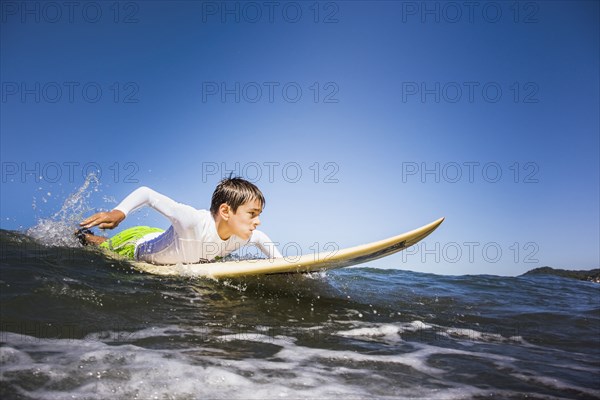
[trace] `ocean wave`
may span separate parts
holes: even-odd
[[[600,397],[598,381],[600,350],[597,345],[600,314],[598,285],[555,277],[502,277],[480,276],[449,277],[398,270],[355,268],[310,275],[285,275],[215,281],[186,277],[158,277],[139,273],[128,264],[88,248],[47,245],[21,233],[0,231],[2,250],[0,284],[0,370],[3,398],[162,398],[185,399],[202,397],[217,398],[373,398],[424,397],[431,398],[516,397],[571,398]]]

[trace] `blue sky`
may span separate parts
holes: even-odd
[[[142,184],[198,208],[208,208],[214,185],[231,170],[254,181],[268,197],[261,228],[293,253],[296,242],[305,254],[330,242],[341,248],[373,241],[410,230],[444,216],[448,218],[438,231],[413,249],[375,262],[370,266],[447,274],[479,274],[516,275],[538,266],[585,269],[599,266],[599,108],[599,5],[596,1],[498,2],[396,2],[388,1],[280,2],[158,1],[108,2],[2,2],[0,12],[1,147],[2,175],[0,205],[1,229],[26,229],[59,210],[65,198],[83,184],[85,171],[100,170],[100,187],[89,197],[93,209],[106,209]],[[166,221],[152,211],[131,216],[122,227],[143,223],[166,227]]]

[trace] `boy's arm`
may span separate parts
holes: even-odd
[[[175,213],[174,211],[179,204],[170,198],[155,191],[147,187],[143,186],[135,190],[119,203],[113,210],[117,210],[123,212],[126,216],[132,212],[146,205],[151,207],[159,212],[169,218]]]
[[[80,225],[86,228],[92,227],[97,225],[102,229],[108,228],[110,229],[114,228],[125,219],[128,214],[141,207],[147,205],[153,208],[165,216],[174,223],[179,221],[182,213],[185,213],[189,207],[181,205],[168,197],[161,194],[147,187],[140,187],[130,194],[110,212],[103,212],[95,214],[83,221]]]
[[[258,230],[254,230],[250,239],[249,242],[255,245],[270,259],[275,258],[282,258],[281,254],[277,248],[274,242],[272,242],[266,234]]]

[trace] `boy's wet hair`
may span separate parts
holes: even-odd
[[[262,192],[255,185],[240,177],[231,177],[231,176],[220,181],[213,193],[210,210],[212,215],[216,217],[220,205],[224,203],[230,206],[235,214],[237,211],[238,207],[249,201],[258,200],[262,207],[264,208],[266,202]]]

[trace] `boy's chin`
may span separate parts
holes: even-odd
[[[237,236],[244,240],[248,240],[252,236],[252,232],[250,231],[251,232],[245,231],[247,232],[240,232]]]

